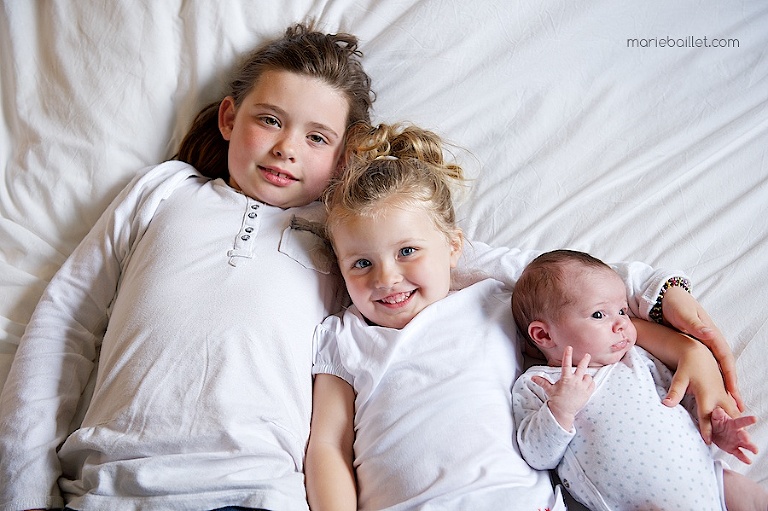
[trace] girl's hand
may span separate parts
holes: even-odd
[[[711,417],[712,429],[712,441],[722,450],[736,457],[745,464],[751,464],[751,460],[747,456],[744,450],[757,454],[758,450],[757,445],[751,442],[749,435],[744,428],[757,422],[757,418],[753,416],[744,416],[737,418],[731,418],[722,408],[718,407],[713,410]]]
[[[739,411],[743,411],[744,404],[737,387],[737,374],[734,356],[726,339],[707,313],[690,293],[681,287],[673,286],[666,290],[662,303],[662,314],[665,322],[684,333],[694,337],[709,348],[716,358],[719,365],[719,370],[722,374],[726,389],[734,399]]]
[[[698,418],[700,431],[703,439],[709,445],[712,440],[712,431],[711,414],[717,408],[722,408],[728,415],[735,417],[740,415],[740,411],[731,394],[727,392],[723,384],[723,378],[719,370],[717,362],[708,348],[695,340],[689,339],[687,345],[682,349],[672,381],[667,395],[663,402],[666,406],[676,406],[687,392],[694,396],[696,404],[696,414]]]
[[[572,366],[572,347],[568,346],[565,350],[562,362],[562,377],[554,384],[545,378],[538,376],[533,376],[532,381],[544,389],[548,397],[547,405],[555,418],[563,429],[570,431],[577,413],[585,406],[595,389],[593,378],[586,372],[590,359],[590,355],[586,354],[579,363],[574,372]]]

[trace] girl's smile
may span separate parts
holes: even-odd
[[[427,306],[447,296],[450,288],[450,270],[456,265],[461,249],[461,236],[449,239],[448,235],[439,229],[425,206],[400,206],[396,200],[377,206],[377,215],[351,215],[333,226],[332,235],[335,252],[352,301],[367,320],[380,326],[402,328]]]
[[[262,172],[265,180],[279,187],[289,186],[298,180],[289,173],[281,169],[259,166],[259,168]]]
[[[400,307],[406,305],[417,290],[414,290],[409,292],[399,293],[385,297],[377,301],[386,306],[394,308]]]

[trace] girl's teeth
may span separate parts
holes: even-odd
[[[401,293],[382,299],[381,301],[389,304],[393,304],[402,302],[406,300],[410,297],[411,293]]]

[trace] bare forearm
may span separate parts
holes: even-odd
[[[312,511],[332,511],[357,510],[357,492],[353,465],[354,453],[354,390],[345,380],[329,374],[318,374],[315,379],[313,393],[313,414],[305,466],[305,471],[308,501]]]
[[[668,327],[644,320],[640,319],[632,319],[638,333],[637,340],[637,344],[653,355],[668,367],[672,369],[676,369],[682,353],[691,348],[699,342]]]
[[[666,291],[662,304],[663,316],[665,323],[692,336],[709,348],[716,358],[724,379],[726,388],[735,400],[739,409],[743,411],[743,403],[738,388],[735,360],[729,344],[720,330],[709,315],[692,295],[678,285],[670,288]]]
[[[326,510],[337,511],[349,510],[354,511],[357,507],[357,492],[353,467],[342,453],[332,445],[310,445],[307,454],[305,471],[308,501],[312,511],[322,511]]]

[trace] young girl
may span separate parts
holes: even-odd
[[[337,168],[347,125],[367,120],[372,99],[370,81],[361,66],[355,38],[347,34],[327,35],[300,25],[287,30],[284,37],[255,52],[242,67],[226,99],[200,113],[178,156],[196,166],[173,160],[144,172],[120,194],[51,282],[33,316],[16,355],[0,404],[0,509],[56,508],[65,505],[74,509],[209,509],[227,506],[299,510],[307,507],[302,472],[311,408],[311,335],[317,323],[340,308],[343,289],[325,260],[311,257],[320,238],[288,228],[294,215],[322,219],[323,207],[315,202]],[[100,349],[95,388],[81,423],[74,423],[75,413]]]
[[[202,111],[178,153],[179,161],[167,162],[144,172],[119,195],[50,283],[28,325],[0,400],[0,510],[68,506],[74,509],[208,509],[226,506],[281,509],[306,509],[302,470],[311,409],[311,335],[317,323],[342,306],[343,287],[319,248],[323,242],[310,233],[289,228],[294,215],[321,222],[325,213],[316,201],[337,169],[347,126],[368,119],[372,98],[370,81],[361,66],[354,36],[323,34],[299,26],[289,29],[284,37],[256,52],[242,68],[227,97]],[[702,323],[692,320],[699,305],[685,293],[676,299],[671,288],[664,301],[665,317],[682,328],[699,328]],[[82,395],[95,370],[92,398]]]
[[[350,132],[348,146],[353,158],[341,178],[332,184],[327,195],[327,231],[353,304],[344,312],[328,318],[315,332],[315,366],[314,410],[307,456],[307,491],[312,510],[373,509],[565,509],[561,497],[553,492],[547,473],[533,470],[522,460],[514,440],[510,390],[522,367],[509,303],[510,295],[502,283],[489,278],[450,294],[451,272],[462,254],[462,234],[456,225],[450,190],[452,181],[461,180],[461,169],[444,161],[439,137],[415,127],[383,126],[372,129],[360,127]],[[712,356],[703,346],[697,353]]]
[[[627,509],[768,510],[768,494],[760,485],[714,461],[711,450],[704,444],[688,411],[682,407],[662,407],[658,396],[666,392],[672,373],[643,349],[635,346],[637,332],[630,318],[622,279],[612,268],[588,254],[567,250],[550,251],[535,259],[522,274],[514,290],[512,309],[518,327],[545,355],[548,366],[532,366],[513,386],[513,405],[518,441],[523,456],[534,468],[558,470],[560,478],[578,500],[592,510]],[[756,422],[755,416],[732,419],[717,408],[713,441],[722,449],[749,464],[745,451],[758,452],[743,428]],[[571,362],[579,361],[575,372]]]

